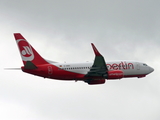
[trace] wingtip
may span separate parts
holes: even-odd
[[[92,42],[91,45],[92,47],[96,47],[95,46]]]
[[[93,49],[96,56],[101,56],[101,55],[93,43],[91,43]]]

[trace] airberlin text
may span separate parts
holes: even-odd
[[[123,70],[128,69],[134,69],[134,67],[133,63],[121,62],[119,63],[107,64],[108,69],[119,70],[125,69]]]

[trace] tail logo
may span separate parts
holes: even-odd
[[[23,46],[24,50],[21,51],[21,53],[23,56],[27,55],[31,55],[32,53],[31,49],[27,46]]]
[[[27,44],[27,41],[23,39],[19,39],[18,41],[17,39],[17,43],[21,54],[21,56],[24,62],[25,61],[32,61],[34,59],[34,55],[31,47],[29,44],[28,42]]]

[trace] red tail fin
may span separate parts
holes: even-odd
[[[25,65],[27,61],[31,61],[33,64],[38,65],[43,64],[47,64],[48,62],[41,57],[38,53],[27,41],[20,33],[14,33],[14,36],[16,40],[20,53],[20,54],[22,58],[22,60],[24,64]]]

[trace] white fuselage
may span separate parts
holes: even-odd
[[[105,63],[107,64],[108,71],[116,70],[120,70],[123,71],[124,75],[124,77],[143,77],[148,74],[152,72],[153,70],[153,68],[149,67],[147,64],[143,63],[140,62],[123,60],[124,61],[114,61]],[[56,66],[60,69],[71,72],[80,74],[84,74],[84,75],[88,73],[93,64],[94,63],[88,62],[84,63],[56,63],[52,64]]]

